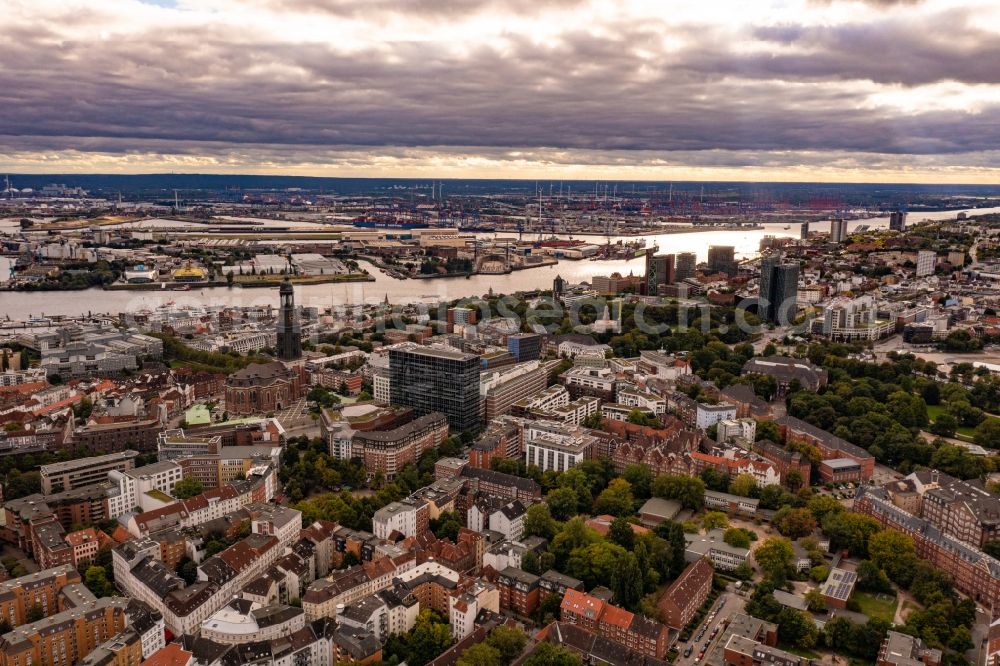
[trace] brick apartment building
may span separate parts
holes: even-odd
[[[70,445],[75,452],[86,451],[94,455],[108,454],[132,449],[142,452],[156,451],[158,435],[162,428],[160,421],[155,419],[138,419],[116,422],[89,424],[78,428],[73,432]]]
[[[944,533],[924,519],[911,515],[891,503],[884,489],[861,486],[855,500],[854,511],[874,517],[884,527],[898,530],[911,536],[915,543],[917,556],[926,560],[952,577],[957,590],[973,599],[976,603],[992,610],[995,620],[1000,612],[1000,561],[984,553],[974,546]]]
[[[663,659],[668,648],[668,630],[666,626],[612,605],[592,595],[569,589],[564,596],[561,606],[561,620],[581,627],[643,654],[659,659]]]
[[[860,447],[806,422],[790,416],[786,416],[775,421],[781,428],[786,441],[801,442],[814,446],[818,449],[822,460],[843,459],[853,459],[860,467],[860,480],[866,481],[871,479],[874,471],[875,459],[871,454]]]
[[[508,567],[499,573],[497,580],[497,585],[500,595],[500,609],[510,610],[524,617],[530,616],[538,607],[541,595],[540,577],[530,573],[514,567]]]
[[[443,413],[431,412],[389,430],[364,431],[355,433],[352,442],[353,457],[362,458],[369,478],[380,472],[390,481],[408,463],[415,463],[422,453],[439,445],[448,435],[448,422]]]
[[[82,609],[71,609],[55,614],[33,623],[20,626],[0,638],[0,666],[24,666],[28,664],[76,664],[103,643],[124,630],[126,622],[125,607],[128,600],[122,597],[104,597]]]
[[[691,620],[708,597],[711,591],[714,573],[714,569],[707,559],[700,559],[686,567],[679,577],[668,587],[658,601],[657,606],[661,613],[664,620],[669,627],[683,629]]]
[[[523,430],[517,422],[502,420],[491,424],[485,433],[476,440],[471,447],[469,455],[469,465],[476,468],[490,469],[493,458],[518,459],[523,456]]]

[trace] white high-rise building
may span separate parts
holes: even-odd
[[[847,235],[847,221],[843,219],[835,219],[831,221],[831,242],[836,243],[842,243],[845,239]]]
[[[935,271],[936,265],[936,253],[932,250],[922,250],[917,253],[916,274],[917,277],[932,275]]]

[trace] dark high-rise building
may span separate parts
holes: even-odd
[[[558,298],[562,296],[564,292],[565,285],[565,281],[558,274],[553,281],[553,297]]]
[[[899,211],[895,211],[890,214],[889,223],[889,229],[892,230],[902,232],[906,230],[906,212],[901,210]]]
[[[794,317],[797,302],[798,280],[799,268],[797,264],[789,263],[782,263],[780,257],[772,256],[762,259],[761,264],[760,291],[759,296],[758,309],[761,319],[768,322],[785,324],[790,322]]]
[[[800,240],[808,240],[809,234],[810,225],[808,221],[806,221],[801,224],[800,231]]]
[[[294,291],[291,283],[287,277],[281,284],[279,290],[280,304],[277,325],[277,356],[283,360],[294,360],[301,357],[302,351],[301,328],[294,304]]]
[[[411,407],[420,415],[436,412],[444,413],[451,427],[457,430],[468,430],[478,427],[480,416],[480,360],[477,355],[464,353],[454,350],[415,346],[409,348],[391,349],[389,356],[390,392],[392,405]]]
[[[535,333],[519,333],[507,336],[507,346],[508,350],[514,357],[517,363],[540,359],[541,351],[542,336]]]
[[[735,276],[737,272],[737,266],[735,258],[735,248],[732,246],[709,246],[708,251],[708,265],[710,273],[724,273],[729,276]]]
[[[676,260],[675,281],[680,282],[688,278],[694,277],[697,260],[695,253],[685,252],[676,255]]]
[[[645,279],[646,289],[645,293],[648,295],[657,295],[659,286],[662,285],[672,284],[675,280],[675,255],[671,254],[659,255],[654,255],[652,250],[647,250],[646,259],[646,274]]]

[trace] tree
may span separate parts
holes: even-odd
[[[428,609],[423,609],[419,613],[408,642],[408,652],[406,661],[417,666],[423,666],[434,659],[446,650],[452,643],[449,625],[439,619],[436,613]]]
[[[534,551],[528,549],[522,556],[520,569],[532,574],[538,575],[542,574],[539,555]]]
[[[676,578],[684,569],[686,565],[685,557],[686,549],[685,533],[682,525],[674,521],[665,521],[655,528],[655,534],[664,540],[667,545],[667,550],[664,554],[668,560],[666,573],[668,578]]]
[[[702,525],[706,530],[719,529],[725,529],[728,525],[728,518],[725,513],[718,511],[709,511],[702,517]]]
[[[976,426],[973,432],[973,439],[974,443],[985,448],[996,449],[1000,448],[1000,419],[992,418],[986,418]]]
[[[946,412],[942,412],[929,427],[929,431],[934,434],[944,437],[953,437],[959,425],[957,418],[951,414]]]
[[[725,531],[723,539],[729,545],[738,548],[749,548],[751,542],[748,534],[743,529],[735,527],[730,527]]]
[[[762,570],[768,577],[783,581],[791,566],[794,554],[791,542],[787,539],[782,537],[769,537],[754,552],[754,558]]]
[[[174,484],[173,496],[178,499],[187,499],[203,493],[203,484],[199,481],[193,478],[184,478]]]
[[[760,441],[767,440],[779,444],[782,440],[780,426],[773,421],[767,420],[758,420],[756,424],[755,440]]]
[[[74,416],[79,419],[86,420],[92,414],[93,408],[93,402],[89,397],[85,397],[73,406]]]
[[[945,473],[965,480],[979,477],[987,471],[988,458],[974,455],[965,447],[952,445],[940,440],[936,440],[937,447],[930,460],[930,466]]]
[[[197,579],[197,563],[193,560],[186,556],[183,556],[178,562],[176,570],[178,575],[189,585],[194,583]]]
[[[607,536],[609,540],[621,546],[627,550],[631,550],[635,542],[635,534],[631,524],[625,517],[618,516],[610,524]]]
[[[845,511],[844,506],[837,500],[829,495],[817,495],[809,500],[808,507],[818,522],[822,523],[825,517],[829,514],[835,514]]]
[[[517,629],[501,625],[495,628],[485,642],[499,652],[502,664],[509,664],[522,654],[528,639],[523,632]]]
[[[560,616],[562,597],[554,593],[549,593],[542,598],[536,611],[536,615],[538,619],[542,624],[546,624],[554,620],[558,620]]]
[[[503,662],[501,654],[497,649],[485,642],[474,644],[464,650],[456,662],[456,666],[502,666]]]
[[[642,426],[654,426],[658,424],[657,418],[653,415],[641,409],[635,408],[628,413],[627,420],[630,423]]]
[[[645,499],[650,497],[653,478],[652,473],[649,466],[644,464],[628,464],[623,471],[623,477],[630,485],[635,496]]]
[[[813,612],[819,612],[825,609],[826,605],[825,599],[822,593],[818,587],[813,587],[804,596],[808,609]]]
[[[793,508],[785,506],[775,514],[772,523],[781,534],[792,539],[797,539],[811,534],[816,526],[816,521],[811,511],[805,508]]]
[[[555,557],[560,569],[566,562],[573,551],[600,541],[601,537],[596,531],[586,526],[584,521],[581,517],[577,516],[566,522],[553,539],[549,550]]]
[[[811,567],[809,574],[810,579],[815,582],[820,583],[826,580],[829,576],[830,571],[827,566],[821,564]]]
[[[536,503],[528,508],[524,520],[524,536],[528,537],[533,536],[538,536],[551,541],[556,532],[556,524],[551,514],[549,506],[545,503]]]
[[[733,570],[733,574],[738,580],[748,581],[752,579],[754,572],[748,561],[743,561],[737,568]]]
[[[26,623],[31,623],[39,621],[45,617],[45,611],[41,604],[36,602],[27,611],[25,617]]]
[[[578,494],[571,488],[564,487],[554,489],[547,494],[546,501],[553,517],[558,520],[565,521],[570,519],[578,514]]]
[[[757,487],[756,479],[751,474],[740,474],[731,481],[729,487],[729,493],[744,497],[750,497],[752,493]]]
[[[961,625],[954,628],[948,640],[948,647],[960,654],[965,652],[973,647],[971,632],[968,626]]]
[[[812,618],[801,611],[784,606],[780,612],[777,619],[779,640],[796,645],[802,648],[810,648],[814,646],[818,638],[818,630]]]
[[[84,584],[96,597],[102,597],[113,596],[115,593],[115,589],[108,579],[106,570],[102,567],[97,565],[88,567],[84,577]]]
[[[892,529],[886,529],[870,536],[868,543],[868,551],[871,561],[877,566],[884,570],[890,579],[905,586],[911,582],[917,559],[914,541],[911,536]]]
[[[581,662],[579,656],[565,647],[547,642],[540,642],[529,657],[523,662],[523,666],[580,666]]]
[[[841,512],[828,514],[822,522],[823,531],[831,538],[831,542],[834,548],[847,549],[852,556],[865,557],[868,551],[868,539],[874,534],[881,530],[881,526],[875,519],[865,515],[850,512],[842,511]]]
[[[797,492],[806,483],[800,470],[792,468],[786,474],[784,480],[785,483],[792,492]]]
[[[429,527],[435,536],[440,539],[447,539],[453,541],[457,540],[458,533],[461,528],[461,524],[458,512],[454,511],[450,512],[441,512],[438,518],[430,521]]]
[[[619,478],[611,481],[607,488],[602,491],[595,502],[594,511],[598,514],[607,514],[615,516],[623,516],[630,515],[633,511],[634,500],[631,489],[631,485],[628,481]]]
[[[857,584],[860,589],[873,592],[888,593],[892,591],[891,583],[883,570],[871,560],[862,560],[857,567],[857,572],[858,580]]]
[[[571,553],[566,563],[566,573],[583,581],[588,589],[605,584],[613,579],[615,572],[621,567],[627,552],[622,547],[607,541],[600,540],[592,544],[574,549]]]
[[[654,479],[652,487],[652,494],[657,497],[678,500],[685,509],[698,510],[703,507],[705,485],[701,479],[686,476],[660,475]]]
[[[613,572],[611,578],[611,587],[615,603],[621,607],[633,611],[637,610],[643,591],[643,573],[640,569],[634,553],[627,553],[624,559]]]

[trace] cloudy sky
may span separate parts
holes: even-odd
[[[207,172],[364,176],[888,181],[1000,183],[1000,2],[990,0],[227,0],[4,0],[0,31],[0,170],[19,172]]]

